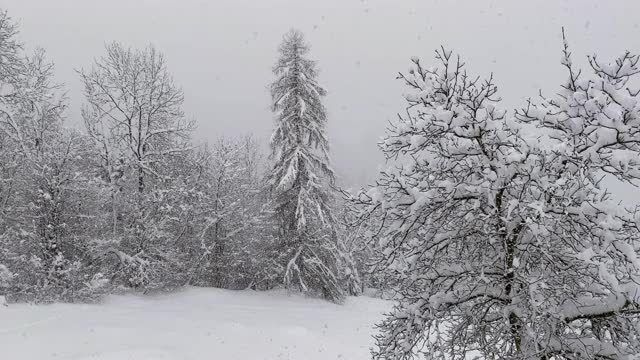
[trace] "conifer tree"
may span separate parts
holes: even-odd
[[[335,301],[340,299],[342,295],[336,280],[336,240],[331,204],[330,184],[334,183],[334,173],[330,165],[329,146],[325,131],[327,120],[326,112],[321,100],[327,92],[317,81],[316,63],[306,57],[310,49],[302,33],[292,29],[284,37],[279,49],[280,57],[273,69],[276,79],[271,86],[272,108],[275,114],[275,129],[270,142],[273,166],[269,175],[269,183],[275,207],[274,215],[278,231],[276,271],[287,288],[296,287],[305,292],[320,293],[326,298]]]

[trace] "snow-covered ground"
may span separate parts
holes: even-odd
[[[372,327],[391,306],[389,302],[366,297],[349,298],[344,305],[336,305],[324,301],[278,292],[227,291],[214,289],[190,288],[176,294],[147,297],[130,295],[109,297],[104,303],[97,305],[80,305],[60,304],[41,306],[16,304],[0,308],[0,359],[15,360],[195,360],[199,359],[214,360],[255,360],[270,359],[321,360],[338,359],[349,360],[368,359],[374,331]]]

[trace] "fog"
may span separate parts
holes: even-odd
[[[428,62],[433,58],[433,50],[442,45],[461,54],[473,72],[484,76],[494,71],[506,108],[519,107],[527,97],[537,95],[539,89],[552,94],[565,78],[560,65],[561,27],[565,27],[577,63],[584,64],[585,55],[595,52],[608,59],[627,49],[640,50],[640,1],[539,1],[331,0],[317,1],[285,0],[216,0],[212,1],[124,0],[99,1],[77,0],[4,0],[2,5],[20,25],[20,37],[30,48],[42,46],[56,65],[56,77],[66,84],[70,101],[69,117],[72,123],[79,123],[82,88],[75,70],[90,67],[93,58],[102,55],[104,44],[113,40],[139,47],[151,42],[165,54],[175,81],[183,87],[185,95],[185,111],[198,122],[197,138],[214,141],[218,137],[253,133],[266,147],[273,121],[269,106],[268,84],[272,79],[271,69],[282,34],[292,27],[303,30],[312,46],[311,56],[318,61],[321,82],[328,90],[329,133],[334,164],[343,186],[358,187],[374,180],[378,166],[384,161],[375,144],[384,133],[387,122],[403,110],[402,87],[395,75],[408,67],[410,56],[419,56]],[[619,188],[614,191],[628,198],[639,199],[637,189]]]

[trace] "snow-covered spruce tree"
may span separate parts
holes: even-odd
[[[271,157],[273,168],[268,176],[275,209],[275,222],[278,229],[278,243],[275,250],[277,259],[274,272],[278,274],[287,288],[296,287],[305,292],[320,293],[325,298],[336,301],[342,297],[336,274],[336,239],[331,204],[330,184],[334,182],[334,174],[330,165],[328,140],[325,134],[326,112],[321,100],[326,92],[317,82],[316,63],[306,57],[309,50],[302,33],[292,29],[284,37],[279,49],[280,56],[273,69],[276,79],[271,85],[272,107],[276,115],[274,132],[271,139]]]
[[[380,148],[394,164],[380,175],[376,185],[354,197],[364,218],[376,212],[383,217],[375,237],[381,256],[378,265],[396,279],[399,299],[394,309],[380,325],[374,359],[410,359],[420,352],[428,359],[639,359],[640,350],[640,248],[638,211],[625,209],[612,200],[601,182],[606,173],[628,184],[640,181],[640,93],[629,86],[640,75],[639,56],[628,52],[611,63],[601,63],[596,56],[589,57],[590,71],[581,72],[572,65],[569,50],[565,43],[563,61],[568,77],[557,95],[530,102],[513,116],[497,108],[497,89],[491,77],[485,81],[467,74],[463,62],[444,49],[436,52],[439,67],[427,68],[416,58],[408,72],[399,76],[409,88],[407,113],[391,126]]]

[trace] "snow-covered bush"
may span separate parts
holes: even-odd
[[[595,56],[589,58],[590,71],[577,70],[572,64],[569,49],[565,42],[562,63],[568,76],[557,95],[530,102],[512,115],[499,107],[498,90],[491,77],[485,80],[468,74],[462,61],[444,48],[436,52],[437,67],[427,67],[415,57],[407,74],[398,76],[409,87],[407,113],[394,123],[380,146],[387,158],[395,160],[380,174],[377,185],[353,197],[363,218],[379,212],[383,219],[372,237],[379,250],[378,266],[395,279],[399,298],[394,310],[380,325],[374,359],[410,359],[420,351],[429,359],[636,359],[640,349],[640,282],[639,233],[640,217],[635,209],[625,209],[609,196],[601,180],[607,174],[630,184],[640,179],[640,93],[630,85],[640,72],[639,56],[628,53],[605,64]]]
[[[13,275],[5,265],[1,264],[0,265],[0,288],[3,287],[7,287],[10,281],[13,277]]]

